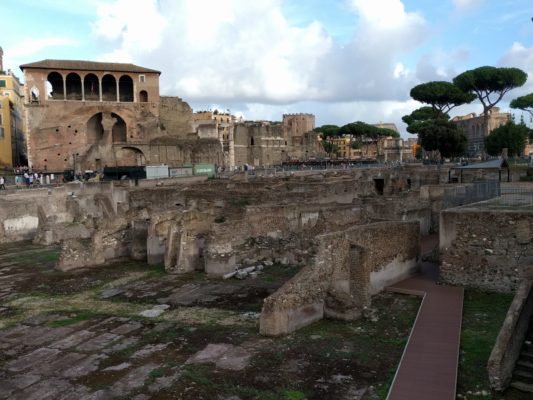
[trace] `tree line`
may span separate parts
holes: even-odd
[[[407,132],[418,135],[418,143],[424,150],[445,158],[463,156],[467,149],[467,136],[450,118],[449,112],[454,108],[478,100],[483,108],[482,130],[486,152],[490,155],[500,155],[502,148],[508,148],[509,157],[519,155],[523,150],[528,138],[533,139],[533,135],[522,120],[518,125],[512,120],[489,133],[489,120],[491,111],[510,90],[525,85],[528,75],[519,68],[500,68],[489,66],[484,66],[461,73],[450,82],[444,81],[433,81],[417,85],[410,90],[410,97],[425,105],[402,117],[407,126]],[[359,147],[366,143],[388,136],[399,137],[398,132],[357,121],[340,127],[335,125],[324,125],[315,129],[322,137],[325,150],[330,154],[339,150],[327,138],[350,135],[355,139],[351,147]],[[528,112],[533,119],[533,93],[511,100],[510,107]]]

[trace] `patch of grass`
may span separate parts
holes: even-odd
[[[147,379],[146,377],[145,382],[145,384],[149,384],[153,383],[156,379],[164,376],[165,374],[165,370],[162,368],[157,368],[149,372]]]
[[[167,274],[167,273],[163,264],[157,264],[159,265],[149,266],[149,273],[147,277],[148,278],[155,278],[163,276]]]
[[[299,391],[293,390],[285,390],[282,392],[283,398],[283,399],[288,400],[304,400],[306,397],[305,393]]]
[[[213,384],[212,380],[210,378],[210,372],[211,368],[207,365],[194,364],[186,365],[183,371],[182,378],[195,383],[198,385],[209,386]]]
[[[483,390],[490,391],[487,369],[487,362],[513,297],[512,294],[479,291],[466,289],[465,293],[461,339],[461,348],[459,366],[457,394],[464,394],[468,391],[476,392]],[[484,399],[496,399],[515,400],[524,399],[523,394],[512,390],[506,392],[504,397],[499,393],[496,398],[491,395],[477,398]]]
[[[65,319],[55,320],[48,323],[49,326],[55,328],[68,326],[76,324],[80,322],[95,318],[99,315],[93,311],[85,310],[77,313],[73,316],[69,318]]]

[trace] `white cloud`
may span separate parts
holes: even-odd
[[[134,2],[127,0],[117,0],[113,3],[101,3],[97,8],[97,21],[92,25],[93,31],[96,36],[109,40],[118,40],[122,42],[123,48],[134,47],[138,51],[148,51],[158,47],[161,43],[160,41],[162,33],[166,26],[166,20],[158,8],[158,0],[137,0]]]
[[[453,3],[456,9],[461,12],[468,11],[470,11],[480,6],[484,1],[485,0],[452,0]]]
[[[373,1],[351,0],[356,34],[346,46],[337,45],[320,22],[315,21],[303,27],[291,26],[282,11],[282,0],[186,0],[178,2],[167,0],[142,0],[142,5],[133,7],[128,0],[117,0],[98,9],[98,19],[93,26],[94,33],[116,45],[115,50],[103,56],[105,60],[130,61],[162,70],[161,93],[178,95],[189,101],[208,102],[239,102],[283,104],[304,100],[336,101],[405,99],[412,83],[412,73],[406,68],[399,70],[401,57],[423,41],[427,30],[425,21],[419,14],[406,12],[401,0],[383,0]]]
[[[44,37],[46,38],[32,39],[26,39],[16,44],[5,51],[9,56],[9,57],[14,59],[23,58],[28,58],[45,51],[47,48],[63,46],[74,46],[79,45],[77,41],[73,39],[60,37]]]
[[[533,47],[526,47],[520,43],[515,42],[511,47],[501,58],[498,62],[498,66],[507,67],[514,67],[519,68],[528,74],[528,79],[525,85],[512,91],[507,95],[506,100],[509,100],[516,97],[531,93],[533,93]]]

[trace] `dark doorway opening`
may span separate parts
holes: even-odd
[[[375,189],[379,196],[384,194],[384,179],[382,178],[374,178]]]

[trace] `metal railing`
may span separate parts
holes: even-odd
[[[443,203],[442,207],[443,209],[461,206],[487,200],[494,198],[499,197],[501,193],[500,181],[485,181],[483,182],[477,182],[466,184],[450,186],[445,188],[443,198]]]

